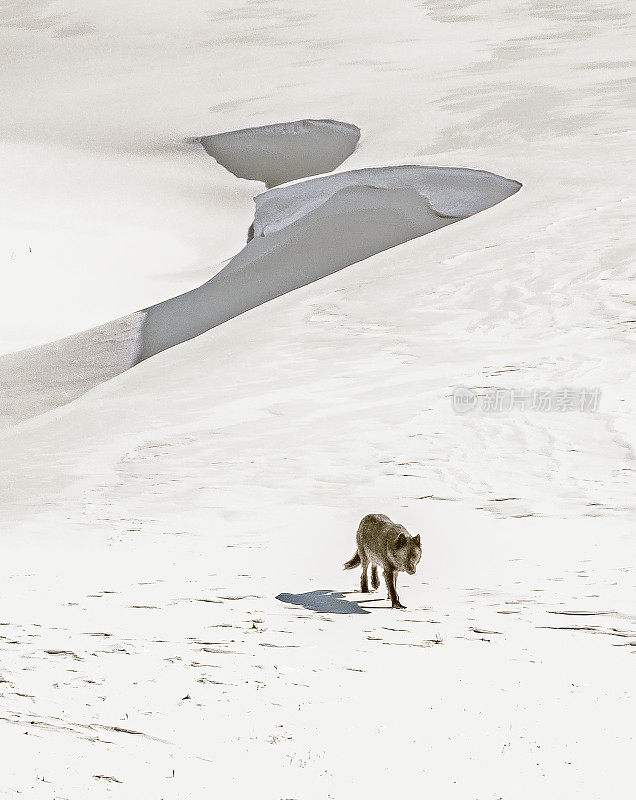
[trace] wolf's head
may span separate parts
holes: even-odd
[[[401,531],[398,535],[395,541],[395,546],[394,557],[398,570],[406,572],[411,575],[415,574],[416,569],[422,554],[420,535],[411,536],[405,531]]]

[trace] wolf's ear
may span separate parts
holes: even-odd
[[[417,534],[417,535],[413,537],[413,541],[419,546],[421,546],[421,543],[420,534]]]
[[[395,542],[395,546],[398,550],[406,545],[406,538],[403,532],[400,532],[397,537]]]

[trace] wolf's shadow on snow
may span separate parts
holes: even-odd
[[[358,602],[353,602],[344,598],[344,593],[326,589],[322,589],[298,594],[282,593],[276,596],[276,599],[282,602],[299,605],[311,611],[344,614],[367,614],[371,612],[360,606]]]

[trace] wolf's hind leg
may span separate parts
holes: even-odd
[[[371,568],[371,585],[374,590],[378,589],[380,584],[377,567],[375,564]]]
[[[369,592],[367,572],[369,563],[364,552],[361,555],[361,564],[362,568],[361,581],[361,592],[365,593]]]

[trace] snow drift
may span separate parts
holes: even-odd
[[[276,230],[281,230],[325,203],[337,192],[346,187],[362,187],[367,186],[393,190],[409,188],[427,199],[433,213],[439,217],[462,219],[485,209],[512,195],[520,188],[521,184],[487,171],[444,167],[407,165],[362,169],[325,176],[268,191],[255,197],[256,212],[254,223],[254,236],[261,236]]]
[[[148,308],[141,330],[141,360],[194,337],[254,307],[382,251],[467,217],[497,203],[518,191],[521,184],[491,173],[466,169],[407,166],[357,170],[315,179],[273,190],[256,198],[255,237],[212,279],[196,289]]]
[[[5,426],[58,407],[163,350],[193,338],[257,306],[382,251],[431,232],[490,207],[517,192],[522,184],[489,172],[459,168],[398,166],[357,170],[325,176],[271,190],[258,196],[253,227],[255,236],[221,271],[201,286],[130,315],[70,337],[0,358],[0,386],[3,390],[0,425]]]

